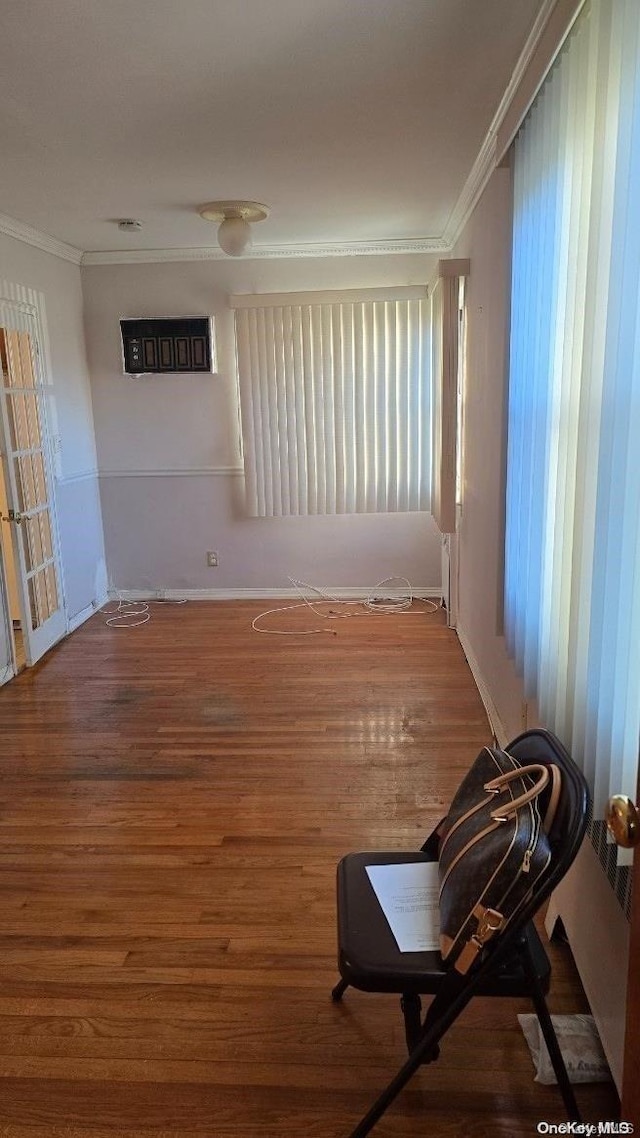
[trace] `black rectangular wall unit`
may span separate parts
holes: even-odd
[[[212,372],[211,321],[209,317],[180,317],[182,318],[126,319],[120,321],[122,340],[124,372],[128,374],[146,374]]]

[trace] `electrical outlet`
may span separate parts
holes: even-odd
[[[218,554],[212,551],[208,551],[206,556],[207,558],[207,563],[208,567],[218,567]]]

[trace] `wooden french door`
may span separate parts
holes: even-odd
[[[66,633],[66,620],[62,592],[47,431],[46,394],[41,365],[36,317],[28,306],[16,302],[0,301],[0,447],[4,469],[8,506],[7,520],[11,525],[13,550],[20,602],[22,632],[27,663],[33,664]]]

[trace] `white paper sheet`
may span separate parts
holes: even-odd
[[[401,952],[428,951],[439,949],[438,862],[420,862],[367,866],[366,870],[373,888]]]

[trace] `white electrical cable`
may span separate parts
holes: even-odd
[[[118,605],[116,609],[102,610],[108,618],[105,622],[107,626],[115,628],[134,628],[150,622],[151,617],[150,604],[186,604],[186,599],[176,599],[158,598],[147,601],[127,601],[118,596]],[[140,617],[141,619],[134,619]]]
[[[151,616],[148,602],[131,602],[119,598],[117,609],[103,610],[103,613],[109,618],[104,622],[107,626],[115,628],[133,628],[147,623]],[[141,619],[133,619],[141,616]]]
[[[335,629],[319,628],[295,630],[271,629],[258,627],[259,621],[268,616],[307,607],[317,616],[326,619],[344,619],[357,616],[380,615],[400,615],[423,616],[438,610],[441,606],[434,601],[424,598],[415,598],[409,579],[398,576],[387,578],[377,584],[364,599],[348,600],[337,597],[323,589],[289,577],[288,579],[302,599],[297,603],[268,610],[258,615],[252,622],[252,629],[257,632],[270,635],[312,635],[326,633],[337,636]],[[407,587],[407,594],[394,597],[380,595],[380,590],[396,581],[403,582]],[[324,611],[319,607],[328,604],[336,605],[359,610],[342,612]],[[414,610],[413,606],[416,601],[430,606],[427,610]],[[304,588],[316,594],[319,599],[311,600],[303,594]]]
[[[266,629],[257,627],[257,622],[270,615],[307,607],[313,607],[306,601],[285,606],[281,606],[264,612],[258,615],[252,622],[252,629],[259,633],[273,635],[281,635],[285,636],[294,635],[312,635],[320,633],[326,633],[332,635],[337,635],[336,630],[325,628],[309,629],[296,631],[290,630]],[[321,612],[317,614],[323,616]]]
[[[291,629],[271,629],[258,627],[259,622],[271,615],[307,608],[324,620],[346,619],[359,616],[375,616],[395,615],[426,616],[436,611],[442,606],[431,599],[414,597],[412,587],[407,577],[395,576],[380,581],[363,599],[348,600],[334,595],[327,590],[290,577],[289,581],[301,598],[300,602],[277,607],[260,613],[252,622],[252,629],[260,634],[291,636],[324,634],[337,635],[337,631],[331,628]],[[148,601],[128,601],[118,596],[118,608],[103,611],[103,615],[107,616],[106,625],[115,628],[135,628],[147,623],[151,618],[150,604],[186,604],[186,599],[155,598]],[[395,596],[385,596],[383,590],[394,582],[403,582],[408,592]],[[320,606],[339,606],[350,611],[324,611]],[[412,607],[417,603],[426,604],[429,608],[417,610]],[[310,591],[315,597],[311,600],[302,590]]]

